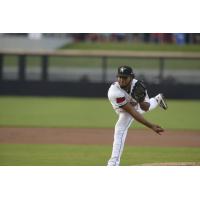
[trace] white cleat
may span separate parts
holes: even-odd
[[[156,97],[156,99],[159,104],[159,106],[165,110],[167,110],[168,107],[165,99],[163,94],[158,94]]]

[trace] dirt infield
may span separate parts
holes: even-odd
[[[74,128],[10,128],[0,127],[0,144],[7,144],[11,143],[20,144],[87,144],[112,145],[113,139],[113,129],[104,129],[100,128],[98,129]],[[126,145],[143,146],[153,146],[190,147],[200,147],[200,131],[165,131],[162,136],[157,135],[152,131],[147,129],[145,130],[140,130],[130,129],[126,141]]]

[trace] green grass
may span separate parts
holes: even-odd
[[[110,107],[109,102],[105,99],[96,99],[62,98],[50,98],[28,97],[0,97],[0,126],[21,126],[44,127],[109,127],[112,120],[115,116]]]
[[[198,162],[200,165],[200,157],[199,152],[200,154],[200,148],[172,147],[134,147],[128,146],[124,148],[124,153],[122,157],[122,165],[137,165],[155,163],[169,163],[176,162],[174,163],[189,162]]]
[[[82,98],[46,97],[6,97],[0,96],[0,126],[21,127],[68,127],[103,128],[113,128],[117,118],[117,116],[113,110],[110,103],[106,98]],[[169,109],[165,111],[159,108],[151,112],[145,114],[145,117],[152,122],[159,124],[166,129],[185,130],[200,130],[199,116],[200,110],[200,101],[186,100],[168,100]],[[138,128],[143,128],[145,127],[136,122],[131,127]]]
[[[90,99],[84,98],[57,98],[25,97],[0,97],[0,126],[39,127],[112,127],[113,129],[117,117],[107,99],[99,98]],[[34,144],[0,144],[0,165],[3,166],[85,166],[105,166],[111,153],[111,146],[99,145],[78,145]],[[182,162],[200,162],[200,148],[189,148],[139,147],[125,146],[121,162],[122,165],[141,165],[151,163]],[[169,110],[165,111],[158,109],[145,115],[150,121],[155,122],[167,129],[187,129],[200,130],[199,118],[200,106],[200,101],[182,101],[168,100]],[[131,128],[145,128],[137,123]]]
[[[68,145],[34,144],[0,144],[0,166],[105,166],[109,157],[111,153],[111,146],[107,146],[83,145]],[[200,148],[177,148],[143,147],[138,147],[126,146],[121,160],[121,164],[126,166],[131,165],[140,165],[152,163],[182,162],[200,162]]]
[[[61,49],[72,49],[91,50],[116,50],[139,51],[172,51],[191,52],[200,52],[200,45],[189,44],[185,45],[167,44],[158,44],[148,43],[150,44],[145,43],[141,43],[125,42],[103,42],[105,43],[99,42],[80,42],[76,43],[68,44],[62,47]]]
[[[78,57],[74,58],[75,57],[50,57],[49,61],[49,65],[50,67],[75,68],[93,68],[98,69],[102,68],[102,59],[100,58]],[[137,58],[108,58],[107,61],[107,65],[109,69],[116,69],[118,66],[126,64],[134,67],[134,69],[159,69],[160,65],[160,63],[158,59],[154,59],[153,57],[152,59],[146,58],[148,59],[141,58],[143,59]],[[193,70],[196,69],[200,69],[200,60],[198,59],[189,59],[185,60],[181,59],[166,59],[164,65],[166,70],[167,69],[172,69],[176,70],[187,69]],[[5,56],[5,61],[4,65],[7,67],[17,68],[18,64],[17,62],[17,58],[13,56]],[[32,57],[30,55],[27,63],[27,67],[30,68],[36,67],[40,68],[41,64],[40,59],[39,57]]]
[[[65,46],[61,49],[69,49],[92,50],[110,50],[143,51],[168,51],[191,52],[200,52],[200,45],[183,45],[181,46],[173,44],[152,44],[132,43],[124,42],[116,43],[118,42],[99,43],[95,43],[82,42],[78,43],[75,43]],[[57,66],[74,68],[78,67],[79,68],[100,68],[102,65],[102,58],[76,57],[62,57],[50,56],[49,63],[50,66]],[[159,60],[157,59],[121,58],[108,58],[108,64],[107,64],[109,68],[115,68],[120,65],[127,64],[139,69],[141,68],[154,69],[159,68]],[[191,59],[186,60],[180,59],[167,59],[165,62],[166,69],[200,69],[200,60],[196,59]],[[27,56],[27,67],[37,67],[41,66],[41,58],[37,56]],[[16,67],[18,64],[17,56],[4,56],[4,66],[11,66]]]
[[[67,67],[83,67],[96,68],[101,67],[101,62],[102,62],[101,58],[97,58],[81,57],[64,57],[50,56],[49,59],[49,64],[50,68],[51,66]],[[41,65],[41,57],[37,56],[28,56],[27,59],[27,67],[40,67]],[[18,63],[17,56],[10,56],[6,55],[4,58],[4,66],[17,67],[18,65]]]

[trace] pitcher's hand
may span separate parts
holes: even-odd
[[[158,125],[153,124],[152,126],[152,130],[156,132],[157,134],[162,135],[161,133],[164,132],[164,129],[162,128]]]

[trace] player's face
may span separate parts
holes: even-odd
[[[124,88],[122,87],[127,87],[130,83],[132,79],[132,77],[128,76],[127,77],[119,76],[118,75],[117,80],[120,86],[120,87]]]

